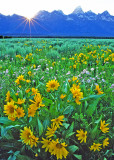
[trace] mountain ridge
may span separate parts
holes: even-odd
[[[97,14],[91,11],[84,12],[80,6],[79,5],[72,13],[68,15],[64,14],[62,10],[55,10],[51,12],[50,12],[43,10],[39,11],[32,20],[32,22],[30,22],[31,26],[29,26],[29,20],[26,24],[26,18],[22,16],[16,14],[10,15],[12,16],[7,16],[0,14],[0,35],[17,35],[28,34],[42,36],[93,36],[114,37],[114,16],[110,15],[108,11],[105,11],[101,13]]]

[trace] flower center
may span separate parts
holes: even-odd
[[[18,112],[18,115],[21,115],[21,112]]]
[[[59,122],[59,119],[57,117],[56,122]]]
[[[48,141],[48,146],[50,143],[50,141]]]
[[[83,139],[85,136],[84,132],[82,135]]]
[[[104,128],[104,126],[101,126],[101,130],[105,129]]]
[[[29,138],[31,134],[29,133],[27,133],[27,138]]]
[[[14,107],[10,107],[10,113],[13,113],[14,111]]]
[[[39,107],[39,103],[41,102],[37,102],[36,105],[38,107]]]
[[[94,148],[97,148],[97,145],[95,143]]]
[[[51,88],[54,88],[55,86],[55,84],[51,84]]]
[[[62,145],[58,143],[56,145],[57,148],[61,149],[62,147]]]

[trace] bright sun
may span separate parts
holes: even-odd
[[[34,16],[33,14],[28,14],[25,16],[26,18],[27,19],[30,21]]]
[[[26,18],[30,21],[32,18],[32,16],[26,16]]]

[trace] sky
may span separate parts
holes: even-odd
[[[45,10],[51,12],[54,10],[62,10],[64,14],[68,14],[72,13],[77,6],[81,6],[84,12],[91,10],[96,13],[101,13],[106,10],[112,15],[114,15],[114,0],[0,0],[0,13],[5,15],[9,15],[16,14],[27,17],[27,18],[31,18],[41,10]]]

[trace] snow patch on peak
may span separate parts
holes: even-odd
[[[78,6],[73,12],[73,14],[83,14],[84,13],[81,7],[82,6]]]

